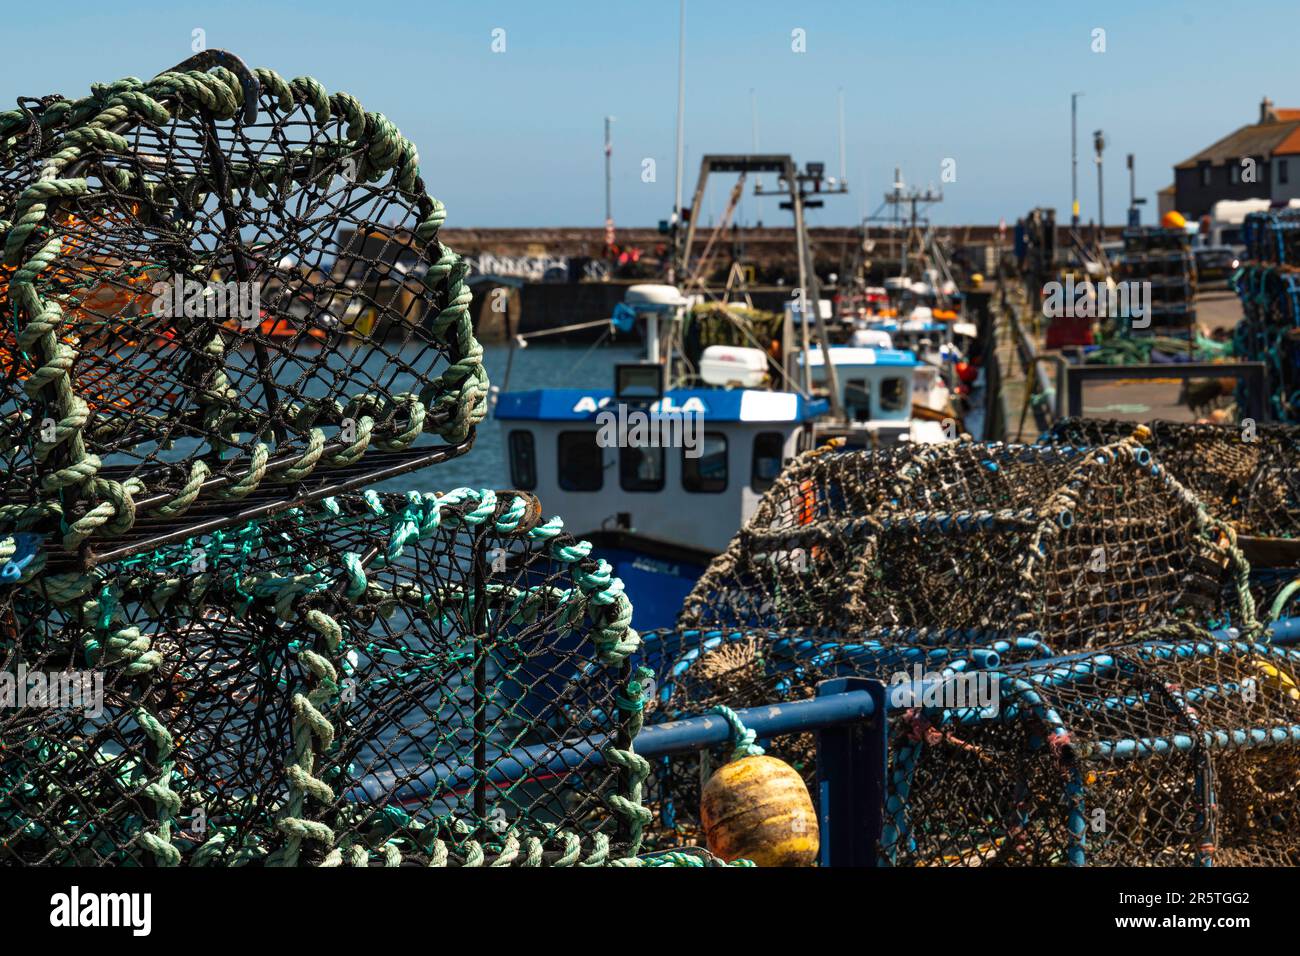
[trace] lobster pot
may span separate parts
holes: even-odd
[[[0,714],[0,856],[8,862],[193,865],[519,865],[609,863],[638,854],[642,771],[631,747],[638,720],[639,688],[625,659],[637,645],[620,583],[530,497],[464,489],[441,496],[347,496],[150,552],[86,574],[33,574],[6,589],[1,637],[6,671],[87,672],[103,689],[95,709],[47,707],[34,699]]]
[[[636,799],[644,776],[630,750],[639,721],[640,689],[627,659],[637,645],[629,603],[608,565],[590,555],[591,547],[564,534],[559,519],[542,520],[539,502],[530,496],[464,490],[444,495],[373,495],[336,501],[338,516],[303,515],[311,560],[340,562],[344,596],[328,611],[340,630],[339,667],[350,670],[357,693],[337,711],[342,736],[324,765],[350,780],[320,812],[346,853],[368,851],[423,863],[444,853],[471,864],[486,855],[502,862],[607,862],[636,852],[641,824]],[[308,619],[293,622],[294,631],[310,634],[314,623]]]
[[[988,700],[906,709],[892,718],[884,829],[879,851],[881,864],[930,866],[1057,865],[1209,865],[1213,863],[1296,862],[1300,831],[1291,794],[1300,782],[1295,677],[1300,654],[1269,645],[1218,641],[1186,631],[1178,641],[1146,643],[1072,659],[1040,662],[1014,673],[979,675],[990,681]]]
[[[812,698],[820,681],[852,676],[889,681],[912,680],[925,674],[966,671],[1039,656],[1050,652],[1040,641],[993,634],[907,631],[901,628],[868,629],[849,637],[815,629],[766,630],[696,629],[685,628],[644,633],[637,661],[654,673],[644,719],[651,724],[671,722],[707,713],[720,704],[736,710]],[[646,787],[646,804],[655,814],[646,831],[649,845],[665,848],[702,839],[700,812],[703,780],[730,758],[730,747],[721,745],[702,753],[691,752],[658,759]],[[767,754],[785,762],[800,775],[809,791],[816,793],[816,736],[806,733],[784,735],[761,742]]]
[[[820,450],[802,455],[786,468],[724,553],[713,561],[685,602],[678,622],[685,626],[792,627],[828,627],[847,634],[864,623],[849,616],[844,580],[851,575],[876,527],[875,516],[887,510],[986,509],[1023,508],[1061,484],[1083,454],[1075,448],[1041,450],[1029,446],[957,442],[934,445],[904,446],[886,451]]]
[[[800,627],[836,624],[827,613],[839,603],[840,583],[852,564],[855,540],[839,531],[842,524],[853,517],[869,514],[896,492],[900,473],[914,461],[917,450],[901,447],[875,453],[851,452],[826,448],[805,453],[786,466],[723,554],[712,561],[685,601],[678,622],[688,627]]]
[[[281,838],[275,816],[287,806],[286,768],[292,754],[293,695],[305,689],[295,653],[285,644],[266,641],[276,622],[262,601],[251,602],[238,613],[216,607],[182,612],[181,601],[160,610],[135,589],[128,573],[99,576],[91,589],[70,602],[60,593],[57,602],[37,591],[11,591],[5,595],[5,624],[0,629],[6,663],[1,680],[27,688],[0,720],[0,861],[7,863],[93,866],[257,861]]]
[[[1243,226],[1242,237],[1247,249],[1248,258],[1264,264],[1279,265],[1296,264],[1300,259],[1300,217],[1294,209],[1275,210],[1247,213]]]
[[[121,81],[65,108],[35,182],[24,181],[1,225],[0,299],[7,317],[0,353],[7,367],[0,402],[0,444],[9,522],[47,522],[65,551],[122,557],[112,541],[151,538],[182,520],[204,524],[247,508],[301,500],[320,487],[351,487],[365,475],[387,476],[462,453],[485,412],[486,382],[470,322],[464,262],[437,239],[446,213],[423,185],[415,148],[383,114],[366,112],[348,93],[330,93],[309,77],[287,81],[271,71],[240,67],[164,73],[150,81]],[[35,508],[15,510],[58,498],[62,524]]]
[[[1204,503],[1213,515],[1230,524],[1239,534],[1270,537],[1293,537],[1300,533],[1300,426],[1288,425],[1234,425],[1157,421],[1151,423],[1142,442],[1165,468]],[[1132,435],[1136,426],[1133,422],[1068,418],[1055,423],[1039,441],[1048,444],[1067,444],[1086,447],[1109,443]]]
[[[1245,563],[1202,504],[1131,438],[1091,450],[1069,445],[1024,446],[955,442],[883,457],[857,452],[802,458],[769,494],[769,503],[710,566],[688,598],[679,621],[685,626],[823,627],[848,636],[868,626],[1040,635],[1054,649],[1062,651],[1121,642],[1140,629],[1165,621],[1252,624],[1250,595],[1238,593]],[[859,498],[846,508],[837,507],[839,475],[854,467],[869,477]],[[792,494],[811,502],[808,522],[790,518]]]
[[[1057,488],[1040,494],[1034,506],[993,511],[956,508],[927,511],[880,513],[877,527],[847,584],[849,615],[863,624],[989,629],[1006,626],[1018,633],[1040,632],[1057,652],[1122,643],[1141,630],[1162,623],[1186,622],[1253,627],[1255,610],[1246,587],[1248,567],[1239,551],[1225,540],[1202,504],[1135,443],[1122,442],[1087,452]]]
[[[1145,328],[1134,329],[1127,309],[1122,310],[1126,315],[1110,320],[1116,333],[1125,337],[1147,334],[1191,335],[1195,322],[1196,272],[1194,258],[1188,246],[1185,235],[1167,230],[1138,228],[1125,231],[1125,252],[1117,264],[1117,279],[1134,287],[1139,283],[1147,283],[1150,295]]]
[[[1296,240],[1300,238],[1300,220],[1289,220],[1285,229],[1274,236],[1275,241],[1262,244],[1266,254],[1275,258],[1245,263],[1230,279],[1230,285],[1241,299],[1243,316],[1233,333],[1234,354],[1245,360],[1265,362],[1269,412],[1276,420],[1292,424],[1300,422],[1300,348],[1291,332],[1300,324],[1300,277],[1286,268],[1300,262]],[[1289,256],[1279,268],[1278,255]]]

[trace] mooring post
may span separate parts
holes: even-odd
[[[882,833],[887,757],[887,688],[882,682],[854,677],[826,680],[817,686],[818,698],[850,691],[866,691],[876,704],[869,719],[821,728],[816,732],[820,842],[819,864],[823,867],[875,866],[876,850]]]

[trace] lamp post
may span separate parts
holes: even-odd
[[[606,245],[611,247],[614,243],[614,224],[612,216],[611,190],[612,172],[611,166],[612,160],[612,146],[611,125],[616,117],[606,116],[604,122],[605,139],[604,144],[605,166],[605,217]]]
[[[1104,231],[1104,208],[1103,185],[1103,151],[1105,147],[1104,135],[1102,130],[1095,130],[1094,135],[1094,145],[1096,154],[1095,161],[1097,165],[1098,177],[1098,193],[1099,197],[1098,220],[1099,230]]]
[[[1071,153],[1072,175],[1072,192],[1071,219],[1072,227],[1078,228],[1079,223],[1079,208],[1077,182],[1077,98],[1085,94],[1081,92],[1073,92],[1071,96]]]

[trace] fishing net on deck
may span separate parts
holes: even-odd
[[[1294,864],[1300,860],[1300,819],[1294,801],[1300,782],[1300,689],[1300,653],[1268,644],[1216,640],[1183,628],[1165,628],[1144,637],[1178,637],[983,674],[997,681],[997,706],[945,705],[905,707],[891,720],[887,796],[880,860],[884,864],[933,866]]]
[[[1142,441],[1159,463],[1202,500],[1214,515],[1232,525],[1241,534],[1291,538],[1300,534],[1300,427],[1287,425],[1234,425],[1157,421],[1150,424]],[[1111,420],[1066,418],[1054,424],[1039,442],[1087,447],[1109,443],[1131,436],[1139,426],[1135,423]]]
[[[0,856],[13,863],[569,865],[627,861],[636,856],[646,815],[638,797],[647,769],[630,747],[641,721],[636,674],[626,660],[638,644],[620,582],[554,519],[544,521],[532,496],[463,489],[444,495],[345,495],[240,527],[216,532],[87,573],[51,575],[30,564],[3,595],[0,641],[5,673],[86,673],[102,682],[102,707],[50,707],[35,701],[0,714]]]
[[[753,518],[709,568],[683,606],[680,623],[687,626],[827,627],[847,635],[871,626],[1037,632],[1057,651],[1121,642],[1143,628],[1171,621],[1254,627],[1254,607],[1247,585],[1248,568],[1227,531],[1141,447],[1131,440],[1086,451],[1074,447],[949,443],[901,452],[835,452],[804,456],[769,492]]]
[[[12,207],[0,207],[3,390],[0,394],[0,463],[7,465],[5,518],[24,531],[60,508],[62,544],[73,552],[86,542],[128,535],[139,521],[228,514],[233,500],[287,502],[308,483],[355,477],[359,470],[394,473],[465,451],[485,410],[486,386],[479,346],[472,335],[464,263],[436,236],[446,214],[421,181],[415,147],[380,113],[368,113],[347,93],[330,94],[309,77],[287,81],[268,69],[250,72],[229,57],[208,69],[171,70],[149,81],[123,80],[72,103],[47,103],[37,121],[39,147],[27,126],[2,126]]]

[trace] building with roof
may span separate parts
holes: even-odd
[[[1191,220],[1209,214],[1215,202],[1222,200],[1267,199],[1276,204],[1285,204],[1287,200],[1300,197],[1300,109],[1279,109],[1266,97],[1261,101],[1258,122],[1243,126],[1174,167],[1175,208]]]

